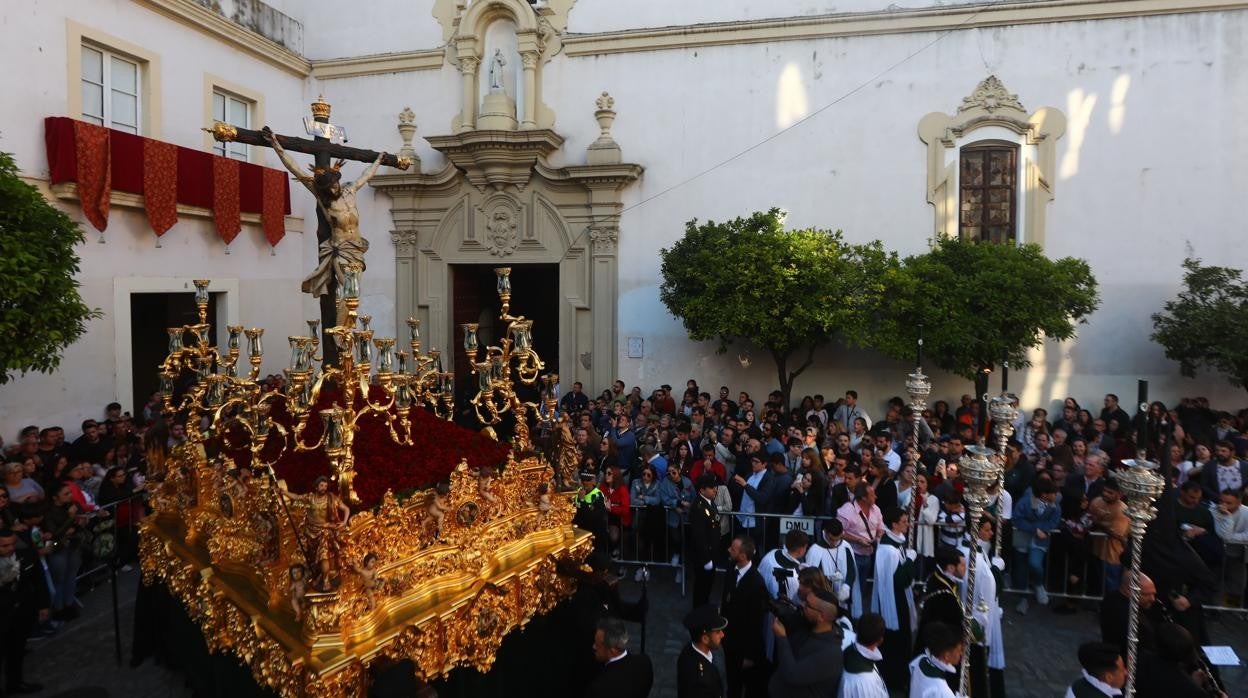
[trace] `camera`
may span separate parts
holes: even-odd
[[[788,583],[796,576],[793,570],[783,568],[773,569],[773,575],[779,586],[779,591],[776,598],[767,601],[770,612],[788,627],[789,619],[797,615],[798,609],[793,603],[788,591]]]

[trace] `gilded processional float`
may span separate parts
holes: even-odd
[[[249,668],[257,684],[283,696],[363,696],[372,663],[411,660],[421,681],[442,677],[458,666],[489,670],[504,636],[552,609],[575,590],[576,581],[558,570],[579,567],[592,548],[591,535],[572,526],[574,511],[568,497],[554,497],[553,469],[534,453],[528,434],[528,414],[554,415],[556,375],[539,375],[545,365],[532,347],[532,322],[509,314],[510,270],[496,268],[503,332],[496,345],[478,347],[477,327],[466,326],[464,341],[475,374],[473,408],[488,427],[510,412],[516,420],[512,445],[449,422],[454,410],[454,378],[435,349],[422,352],[419,321],[408,320],[408,353],[393,338],[375,337],[368,316],[359,314],[360,264],[335,258],[335,245],[322,245],[322,261],[334,274],[336,324],[318,335],[319,321],[308,321],[308,335],[288,337],[291,357],[282,386],[266,385],[259,380],[264,353],[263,329],[229,325],[225,347],[212,345],[207,315],[210,281],[195,281],[198,324],[169,328],[169,353],[159,368],[164,409],[186,423],[188,442],[149,463],[153,514],[142,522],[141,559],[145,584],[163,584],[202,631],[210,652],[229,652]],[[540,405],[523,402],[515,388],[540,383],[547,388]],[[220,140],[238,137],[238,130],[219,124],[212,131]],[[332,362],[324,345],[332,343],[338,359]]]

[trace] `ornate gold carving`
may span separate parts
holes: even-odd
[[[234,126],[221,122],[214,122],[213,126],[204,130],[210,133],[213,137],[215,141],[222,142],[232,142],[237,136],[237,130]]]
[[[592,547],[590,535],[572,527],[573,508],[567,498],[546,498],[544,508],[538,490],[551,482],[551,468],[536,457],[509,461],[499,474],[473,472],[464,461],[452,473],[446,497],[449,512],[437,536],[425,526],[433,490],[421,492],[401,503],[389,492],[375,510],[356,513],[340,533],[340,554],[349,565],[362,568],[366,555],[378,556],[371,602],[362,574],[344,574],[340,587],[324,593],[298,586],[300,617],[292,604],[291,566],[306,565],[293,522],[302,522],[307,501],[293,501],[288,515],[268,480],[221,476],[228,464],[210,465],[197,444],[173,450],[165,479],[152,482],[154,513],[142,522],[141,569],[147,583],[163,582],[201,628],[210,651],[232,653],[249,666],[258,683],[286,697],[362,695],[368,678],[367,665],[377,657],[412,658],[422,679],[436,678],[461,665],[488,671],[504,635],[554,606],[573,591],[575,582],[556,573],[557,561],[581,563]]]

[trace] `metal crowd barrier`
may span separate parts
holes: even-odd
[[[1110,577],[1106,564],[1092,553],[1092,542],[1107,535],[1101,532],[1090,532],[1082,539],[1075,539],[1063,530],[1050,531],[1050,547],[1044,558],[1042,578],[1049,597],[1079,601],[1101,601],[1107,590],[1104,582]],[[679,535],[665,525],[672,508],[634,506],[632,526],[621,528],[620,542],[613,560],[617,565],[636,568],[642,566],[678,569],[684,567],[687,518],[682,509],[675,512],[680,516]],[[728,519],[727,533],[722,535],[716,563],[717,572],[727,569],[727,549],[733,537],[746,532],[756,541],[759,557],[783,544],[784,534],[795,527],[803,530],[815,540],[821,530],[822,522],[830,518],[732,511],[720,511],[721,520]],[[1248,614],[1242,589],[1238,593],[1241,607],[1226,605],[1227,595],[1233,598],[1237,595],[1227,581],[1242,581],[1234,565],[1243,565],[1244,553],[1234,556],[1236,548],[1248,548],[1241,544],[1224,545],[1223,563],[1214,571],[1218,576],[1217,588],[1212,597],[1199,599],[1207,610]],[[1026,563],[1026,557],[1015,553],[1008,528],[1002,540],[1002,557],[1005,563],[1002,592],[1016,595],[1033,594],[1030,584],[1019,586],[1015,584],[1016,566]],[[665,520],[661,550],[654,547],[653,535],[645,534],[642,515],[652,515],[660,512]],[[917,580],[923,580],[935,567],[931,558],[919,556]],[[918,523],[915,527],[929,527],[932,541],[940,541],[941,524]],[[755,525],[750,528],[743,527],[741,517],[754,517]],[[687,574],[681,574],[677,581],[683,596]]]
[[[82,556],[74,581],[80,591],[85,586],[88,592],[106,580],[109,582],[112,606],[115,659],[119,667],[122,663],[122,649],[120,611],[117,582],[117,572],[132,554],[137,566],[138,534],[138,523],[146,509],[147,493],[141,492],[122,500],[99,506],[89,517],[86,524],[82,526],[84,536],[77,553]]]

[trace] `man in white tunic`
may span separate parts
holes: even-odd
[[[864,605],[857,573],[856,560],[851,547],[843,538],[843,526],[839,520],[834,518],[823,522],[820,534],[821,540],[809,547],[806,556],[806,566],[819,568],[830,582],[839,602],[842,612],[855,619],[861,617]]]
[[[964,647],[961,630],[940,622],[932,622],[925,627],[925,645],[927,649],[910,663],[911,675],[909,698],[959,698],[960,694],[955,693],[951,686],[956,684],[958,676],[957,668],[961,661]]]
[[[977,642],[971,649],[971,695],[983,698],[1005,698],[1004,672],[1005,662],[1001,622],[1002,612],[999,606],[998,590],[1004,565],[1003,558],[989,556],[995,533],[992,521],[984,520],[979,525],[975,581],[975,600],[971,606],[973,618],[983,630],[983,642]],[[967,603],[967,586],[962,584],[961,593],[964,608]],[[970,550],[964,546],[959,549],[969,558]]]

